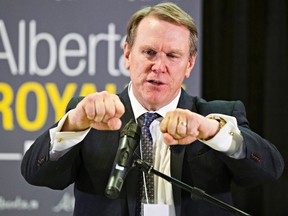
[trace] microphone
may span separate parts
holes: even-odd
[[[140,142],[141,129],[139,125],[132,119],[124,127],[120,134],[119,146],[117,152],[112,169],[108,183],[105,190],[105,194],[108,198],[112,199],[116,199],[119,195],[123,185],[126,176],[132,165],[133,161],[133,155],[136,148]]]

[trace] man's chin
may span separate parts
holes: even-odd
[[[145,99],[146,101],[149,105],[151,110],[151,106],[153,109],[154,110],[156,110],[164,106],[165,104],[163,103],[165,103],[164,99],[166,98],[163,97],[163,93],[162,95],[153,94],[155,95],[150,96],[152,97],[147,97],[146,95]]]

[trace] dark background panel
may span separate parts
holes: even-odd
[[[286,137],[288,129],[288,119],[287,115],[288,107],[288,69],[287,65],[288,59],[288,37],[287,33],[288,23],[288,2],[284,0],[266,1],[236,0],[204,0],[203,7],[203,66],[203,97],[210,100],[217,99],[241,100],[245,103],[251,128],[258,133],[271,141],[280,151],[287,162],[288,150]],[[286,168],[283,175],[278,181],[251,188],[241,188],[234,186],[234,196],[237,206],[253,215],[270,216],[270,215],[281,216],[288,215],[287,199],[288,189],[288,174]]]

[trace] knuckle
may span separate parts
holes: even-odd
[[[91,93],[89,96],[88,94],[85,98],[85,100],[89,103],[93,102],[94,101],[94,97]]]

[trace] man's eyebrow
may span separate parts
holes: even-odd
[[[140,49],[144,49],[145,50],[150,49],[155,51],[159,51],[158,50],[156,47],[149,45],[144,45],[140,47]],[[180,49],[176,49],[178,48],[174,49],[173,48],[164,53],[175,53],[182,54],[184,51]]]
[[[157,49],[150,45],[144,45],[139,48],[141,49],[151,49],[155,50]]]
[[[183,50],[179,49],[178,49],[170,49],[172,50],[168,53],[180,53],[178,54],[183,53]]]

